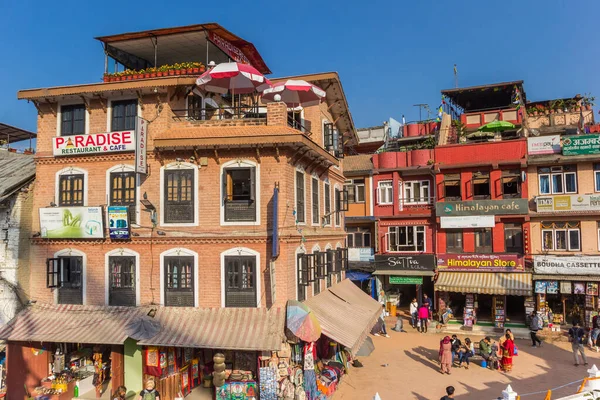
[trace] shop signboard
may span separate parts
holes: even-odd
[[[600,154],[600,134],[588,134],[590,135],[564,136],[563,137],[562,155],[595,155]]]
[[[121,131],[116,132],[53,137],[53,156],[83,155],[92,154],[102,154],[118,152],[124,152],[135,151],[135,136],[134,131]]]
[[[437,265],[439,270],[450,271],[471,271],[494,272],[520,272],[524,271],[524,259],[516,254],[438,254],[438,260]]]
[[[208,35],[208,39],[215,45],[230,57],[234,61],[243,63],[247,64],[251,64],[250,60],[246,56],[241,49],[236,46],[229,41],[213,32],[209,31]]]
[[[389,276],[389,283],[392,284],[423,284],[423,277],[421,276]]]
[[[97,239],[104,238],[103,216],[102,207],[49,207],[39,209],[40,219],[40,232],[42,238],[65,239]]]
[[[374,260],[374,249],[369,247],[360,247],[356,248],[348,248],[348,260],[351,261],[369,262]]]
[[[410,271],[434,271],[435,267],[435,259],[433,255],[414,255],[410,256],[380,255],[375,255],[375,262],[376,270],[387,270]]]
[[[557,256],[533,256],[534,273],[543,274],[572,275],[600,275],[600,256],[559,257]]]
[[[550,135],[548,136],[529,137],[527,140],[528,148],[528,154],[531,155],[554,154],[560,154],[561,150],[561,146],[560,135]]]
[[[480,228],[495,227],[495,218],[493,215],[489,215],[485,216],[480,215],[478,216],[467,216],[445,217],[440,217],[440,227],[443,229],[468,228]]]
[[[109,234],[111,239],[130,239],[130,231],[128,210],[128,206],[109,206],[107,212],[108,212]]]
[[[140,117],[137,117],[136,129],[135,138],[135,157],[136,161],[135,170],[136,173],[146,175],[148,167],[147,162],[147,121]]]
[[[528,214],[528,199],[500,199],[498,200],[479,200],[455,202],[436,202],[436,212],[437,216],[455,216],[504,215]]]
[[[539,213],[545,213],[569,211],[575,212],[582,211],[600,211],[600,195],[586,194],[580,195],[576,194],[574,195],[544,196],[536,197],[535,201],[536,203],[536,211]]]

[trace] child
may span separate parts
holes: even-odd
[[[145,389],[141,391],[138,400],[160,400],[160,396],[158,392],[155,388],[155,383],[154,379],[151,378],[146,381]]]
[[[125,400],[126,398],[127,390],[125,386],[119,386],[117,389],[117,390],[113,397],[114,400]]]

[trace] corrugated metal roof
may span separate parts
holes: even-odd
[[[2,150],[0,153],[0,202],[17,190],[23,185],[35,177],[35,165],[33,155],[27,155],[14,153]]]
[[[127,337],[134,336],[130,331],[132,322],[148,319],[146,315],[147,310],[142,308],[126,307],[69,305],[39,305],[35,304],[22,311],[14,318],[0,329],[0,339],[11,341],[32,341],[98,344],[123,344]]]
[[[207,309],[186,307],[159,307],[154,318],[161,324],[161,330],[157,335],[150,339],[140,341],[139,345],[147,345],[242,350],[264,350],[279,351],[284,338],[285,310],[275,308],[268,310],[264,308],[211,308]]]
[[[304,302],[315,314],[321,326],[323,334],[348,348],[353,355],[359,350],[381,313],[381,305],[365,293],[352,282],[347,279],[315,296],[310,298]]]
[[[435,285],[435,290],[440,291],[470,293],[505,295],[530,296],[532,292],[532,275],[529,273],[504,273],[482,272],[445,272],[440,272]]]
[[[372,155],[368,154],[363,155],[347,156],[343,160],[343,168],[344,172],[365,171],[373,171],[374,167],[371,161]]]

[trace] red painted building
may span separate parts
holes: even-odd
[[[501,84],[443,91],[447,104],[447,112],[453,116],[451,140],[434,149],[436,242],[437,274],[435,287],[438,306],[443,310],[448,303],[456,318],[466,325],[490,323],[499,328],[516,321],[525,321],[525,304],[531,293],[531,274],[525,270],[524,255],[527,251],[529,226],[526,164],[527,144],[520,128],[523,113],[517,103],[525,101],[521,81]],[[490,133],[482,126],[495,121],[511,122],[505,128]]]

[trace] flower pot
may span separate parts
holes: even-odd
[[[150,77],[153,78],[157,77],[156,76],[156,72],[152,72],[151,74],[150,72]]]
[[[139,79],[139,74],[134,74],[133,77],[134,80]]]
[[[128,80],[133,80],[133,76],[131,75],[127,75],[126,78],[126,80],[130,81]]]
[[[103,78],[103,82],[109,82],[110,79],[109,76],[104,76]]]
[[[150,73],[145,73],[144,76],[146,78],[150,78]]]
[[[181,69],[177,69],[179,70],[175,70],[175,75],[181,75],[181,71],[182,73]]]
[[[198,72],[203,73],[206,71],[206,68],[203,66],[201,68],[200,66],[200,71]]]
[[[170,69],[169,71],[168,69],[168,75],[170,76],[174,76],[175,74],[175,70]]]
[[[30,155],[33,154],[33,151],[29,150],[24,150],[23,153],[24,154]]]
[[[200,68],[196,68],[198,67],[192,69],[192,73],[196,74],[200,72]]]
[[[431,150],[427,149],[421,149],[417,150],[413,150],[409,153],[411,153],[411,166],[425,166],[427,165],[429,160],[432,159],[431,152]]]

